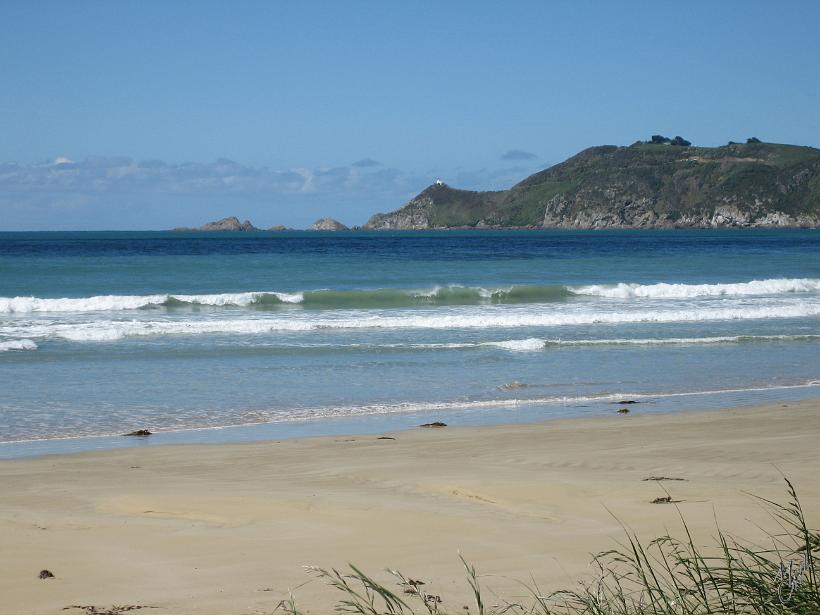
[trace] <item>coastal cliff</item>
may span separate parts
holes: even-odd
[[[678,137],[674,140],[639,142],[627,147],[600,146],[587,149],[559,164],[534,174],[508,190],[496,192],[477,192],[454,189],[440,182],[427,188],[395,212],[373,215],[363,228],[378,230],[411,230],[462,227],[507,227],[592,229],[621,228],[820,227],[820,150],[809,147],[763,143],[756,139],[714,148],[688,146],[686,141]]]

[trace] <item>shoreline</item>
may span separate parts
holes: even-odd
[[[643,413],[634,405],[631,414],[558,419],[529,424],[418,429],[366,435],[336,435],[239,444],[187,444],[98,451],[0,462],[0,540],[2,544],[0,586],[9,612],[53,615],[70,605],[152,604],[173,613],[239,614],[270,613],[291,588],[307,612],[326,612],[334,595],[303,571],[301,565],[341,566],[351,561],[374,575],[388,566],[429,582],[427,590],[470,602],[457,555],[460,550],[487,578],[481,583],[508,597],[520,591],[511,579],[528,580],[530,571],[545,590],[565,587],[588,572],[588,553],[610,548],[621,535],[620,519],[647,540],[679,528],[678,508],[702,543],[709,542],[716,516],[724,529],[754,539],[757,525],[771,525],[745,492],[781,501],[785,493],[784,474],[794,481],[811,524],[820,526],[820,455],[815,442],[820,429],[820,397],[804,400],[713,411]],[[675,506],[650,504],[665,490],[681,502]],[[643,480],[653,475],[686,479],[661,483]],[[52,570],[56,578],[43,581],[36,577],[40,569]],[[463,605],[449,603],[451,612]]]
[[[615,411],[618,399],[640,399],[638,407],[646,412],[663,414],[698,411],[715,411],[815,398],[820,398],[820,382],[812,381],[799,384],[719,390],[664,393],[627,392],[604,395],[599,397],[545,398],[466,402],[462,405],[452,402],[427,404],[409,404],[404,408],[386,411],[333,416],[308,416],[289,419],[217,426],[188,427],[164,430],[148,425],[128,427],[128,432],[145,428],[153,433],[148,437],[128,437],[125,433],[52,437],[0,442],[0,461],[80,454],[84,452],[189,444],[221,444],[260,443],[273,440],[373,434],[385,431],[403,431],[415,429],[420,423],[435,420],[453,421],[453,427],[473,427],[535,424],[566,419],[604,417]],[[656,407],[661,401],[667,406],[662,409]]]

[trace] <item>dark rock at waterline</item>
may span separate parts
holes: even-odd
[[[446,427],[447,425],[448,424],[438,421],[434,421],[436,422],[427,423],[420,425],[420,427],[427,428],[435,428]]]
[[[621,408],[617,410],[617,413],[622,414],[628,414],[631,412],[630,409],[626,408]]]
[[[152,432],[146,429],[142,429],[127,433],[123,436],[130,437],[146,437],[152,435]]]
[[[395,437],[387,436],[381,436],[376,439],[381,440],[396,440],[396,438]]]
[[[620,401],[614,402],[613,403],[618,405],[635,404],[640,403],[640,402],[632,400],[624,400]]]
[[[39,579],[44,579],[42,580],[54,578],[54,574],[48,570],[46,569],[42,569],[44,570],[41,570],[38,576]]]
[[[685,481],[688,479],[682,478],[673,477],[659,476],[651,476],[641,480],[646,481]]]

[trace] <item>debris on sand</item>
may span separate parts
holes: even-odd
[[[396,440],[396,438],[395,437],[387,436],[380,436],[376,439],[381,440]]]
[[[78,610],[82,611],[87,615],[119,615],[143,609],[153,609],[158,608],[153,606],[137,605],[113,605],[110,607],[101,607],[90,605],[69,605],[71,606],[64,607],[63,610]]]
[[[658,476],[651,476],[641,480],[646,481],[687,481],[687,479],[683,478],[674,477]]]
[[[617,410],[617,413],[622,414],[628,414],[631,412],[629,408],[621,408]]]
[[[44,569],[39,572],[38,578],[41,579],[49,579],[54,578],[54,574],[50,571],[46,569]]]
[[[660,504],[679,503],[683,500],[673,500],[671,496],[660,497],[656,498],[649,503],[654,504]]]

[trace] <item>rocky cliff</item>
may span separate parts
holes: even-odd
[[[508,190],[499,192],[473,192],[454,189],[444,184],[431,186],[393,213],[372,215],[364,229],[419,229],[465,227],[518,227],[600,229],[604,228],[739,227],[820,227],[820,150],[809,147],[752,142],[712,148],[694,147],[666,142],[639,142],[627,147],[605,146],[589,148],[564,162],[532,175]]]

